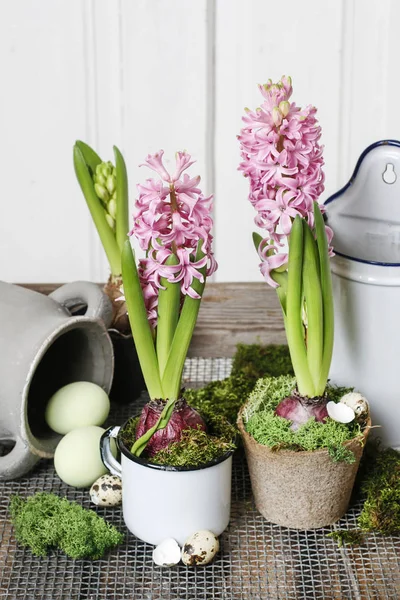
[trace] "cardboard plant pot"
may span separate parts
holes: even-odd
[[[245,429],[243,418],[244,404],[239,413],[237,423],[243,440],[256,507],[267,520],[281,526],[298,529],[313,529],[331,525],[342,517],[347,511],[356,475],[371,424],[369,420],[363,434],[363,444],[358,437],[345,442],[345,446],[353,452],[356,459],[354,463],[334,462],[326,449],[311,451],[302,451],[284,450],[274,451],[270,448],[257,442]]]
[[[110,427],[101,438],[100,449],[103,462],[113,475],[121,476],[123,493],[122,504],[124,520],[129,531],[145,542],[156,545],[168,538],[173,538],[182,546],[187,538],[197,531],[206,529],[218,536],[225,530],[229,523],[230,516],[232,461],[233,449],[227,452],[219,458],[199,467],[177,467],[153,464],[142,458],[132,455],[122,441],[123,427]],[[110,450],[110,440],[115,437],[118,449],[121,453],[121,464],[116,460]]]

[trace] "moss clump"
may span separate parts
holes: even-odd
[[[70,557],[74,559],[88,558],[95,559],[102,557],[106,550],[122,542],[124,537],[117,529],[91,510],[85,509],[75,502],[71,502],[52,493],[40,492],[26,499],[16,496],[11,497],[10,512],[15,531],[15,537],[20,544],[29,547],[35,556],[46,556],[52,548],[59,548]]]
[[[209,414],[211,413],[225,417],[230,423],[234,424],[240,407],[244,402],[254,387],[255,382],[242,373],[238,373],[220,381],[212,381],[203,388],[199,389],[189,389],[185,391],[185,398],[189,404],[203,414]]]
[[[180,441],[171,444],[168,449],[160,450],[151,460],[151,462],[179,467],[185,466],[194,467],[201,466],[221,457],[227,452],[234,450],[236,447],[236,430],[230,423],[220,416],[208,416],[207,421],[208,431],[206,432],[199,429],[190,429],[183,431]]]
[[[265,346],[254,344],[250,345],[238,344],[236,353],[233,360],[232,371],[232,375],[242,373],[254,381],[260,378],[268,376],[278,376],[288,374],[294,374],[291,362],[288,346],[284,345],[269,345]]]
[[[189,389],[185,391],[185,397],[189,404],[201,412],[211,412],[226,417],[232,424],[236,424],[237,414],[239,409],[254,388],[258,379],[269,375],[274,377],[289,373],[293,374],[288,347],[283,345],[274,345],[264,346],[255,344],[251,345],[238,344],[234,358],[230,377],[217,381],[211,382],[201,389]]]
[[[274,411],[281,400],[290,395],[296,386],[296,380],[294,376],[288,375],[283,375],[276,377],[265,377],[258,380],[253,390],[250,394],[246,403],[246,407],[244,413],[244,421],[248,422],[251,416],[261,412],[264,413]]]
[[[400,534],[400,452],[390,448],[381,450],[372,444],[368,444],[365,460],[363,466],[360,488],[361,493],[365,495],[365,500],[363,508],[358,520],[358,524],[364,531],[376,531],[386,535]]]
[[[123,428],[121,432],[121,440],[124,445],[127,449],[130,449],[136,439],[136,430],[137,424],[141,416],[137,416],[129,419]]]
[[[356,530],[337,530],[327,534],[327,537],[334,539],[338,544],[339,548],[346,544],[347,545],[361,545],[364,541],[364,536],[360,530],[354,529]]]
[[[353,452],[344,446],[345,442],[360,436],[360,444],[363,440],[360,426],[355,422],[347,424],[339,423],[329,418],[323,423],[311,419],[296,431],[291,430],[291,421],[275,415],[274,411],[281,400],[290,395],[295,386],[295,378],[287,375],[274,378],[265,378],[258,381],[255,388],[249,397],[243,416],[246,431],[259,443],[267,446],[274,450],[279,450],[283,449],[299,451],[311,451],[324,448],[328,449],[329,454],[334,461],[339,462],[353,463],[355,459]],[[328,396],[339,397],[348,391],[346,388],[331,388],[327,387]]]

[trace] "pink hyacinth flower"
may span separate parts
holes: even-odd
[[[292,92],[291,78],[283,76],[277,84],[269,80],[264,86],[258,86],[264,99],[260,107],[254,111],[248,110],[243,118],[243,127],[238,138],[240,145],[242,160],[238,168],[248,178],[250,186],[249,199],[257,212],[254,222],[268,234],[262,245],[260,268],[267,282],[274,287],[278,287],[271,276],[273,270],[284,266],[288,258],[281,248],[290,232],[294,218],[299,214],[312,228],[314,219],[312,202],[317,201],[324,188],[323,160],[322,153],[323,147],[319,144],[321,129],[317,122],[315,106],[306,106],[303,110],[290,100]],[[328,241],[331,242],[331,232],[327,230]]]
[[[193,287],[194,279],[204,283],[204,271],[207,276],[216,271],[217,265],[212,250],[212,196],[205,197],[199,187],[200,177],[191,177],[185,172],[194,162],[187,152],[176,152],[176,166],[173,175],[168,172],[163,163],[164,152],[161,150],[155,154],[147,156],[142,166],[147,166],[156,172],[162,180],[147,179],[145,183],[137,186],[139,195],[135,203],[134,224],[131,233],[138,239],[141,249],[146,252],[146,258],[140,261],[139,274],[149,321],[154,328],[157,323],[158,290],[162,288],[161,278],[180,284],[182,296],[188,295],[195,299],[200,297]],[[166,264],[171,253],[178,259],[178,265]],[[200,246],[202,255],[196,258],[196,253]]]

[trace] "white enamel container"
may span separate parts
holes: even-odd
[[[199,530],[210,530],[217,536],[227,528],[230,517],[232,458],[232,451],[227,453],[219,460],[199,468],[173,467],[151,464],[141,458],[135,457],[126,449],[120,438],[120,427],[112,427],[106,431],[101,440],[101,451],[103,462],[113,475],[121,476],[123,495],[122,503],[124,520],[127,527],[138,538],[151,544],[157,545],[167,538],[174,538],[181,546],[189,536]],[[110,449],[110,438],[116,438],[118,447],[121,452],[121,465],[112,455]]]
[[[333,383],[354,387],[370,401],[373,425],[381,426],[373,431],[387,446],[400,447],[400,353],[399,349],[400,331],[400,141],[389,140],[374,144],[366,149],[361,156],[350,182],[341,190],[326,201],[327,222],[335,232],[333,243],[336,255],[332,260],[332,266],[335,312],[335,343],[330,376]]]

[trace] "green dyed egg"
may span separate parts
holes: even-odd
[[[110,401],[105,391],[99,386],[90,382],[82,381],[69,384],[61,388],[50,398],[45,411],[45,419],[50,428],[56,432],[61,434],[65,434],[77,428],[92,425],[102,425],[108,417],[110,406]]]
[[[80,488],[85,487],[89,487],[101,476],[109,472],[101,460],[100,449],[100,439],[105,430],[97,426],[88,426],[86,427],[81,427],[70,432],[63,437],[57,446],[54,457],[54,463],[57,474],[66,484]],[[114,456],[118,455],[115,440],[111,439],[111,449]]]

